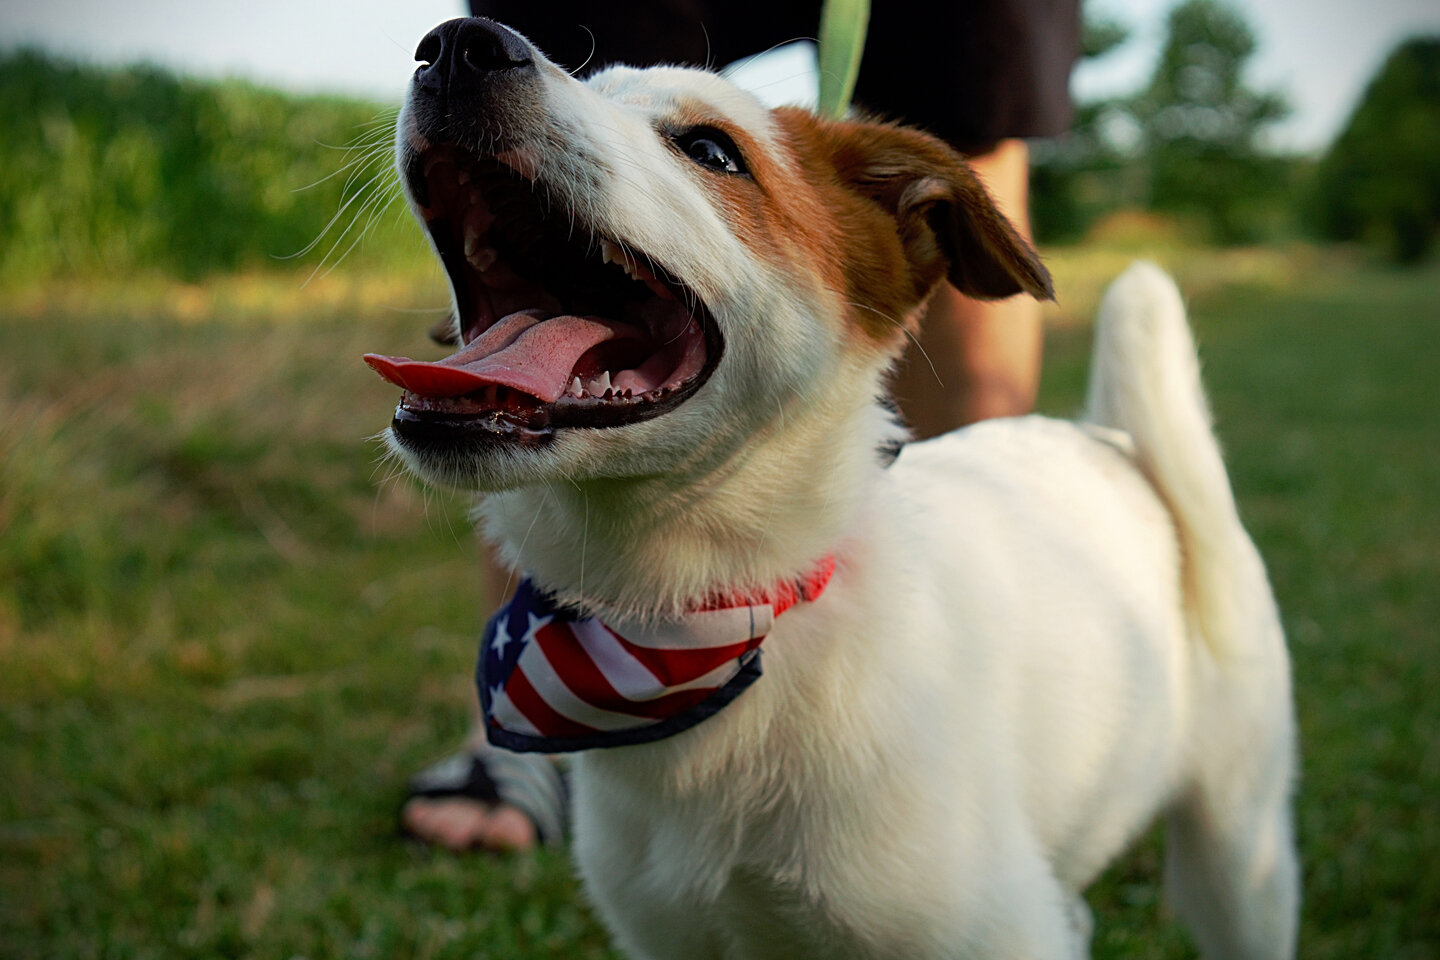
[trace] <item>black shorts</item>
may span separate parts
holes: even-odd
[[[874,0],[854,101],[864,109],[931,130],[964,151],[977,152],[1004,138],[1053,136],[1067,131],[1073,115],[1067,80],[1080,48],[1079,0]],[[660,63],[683,63],[718,67],[796,39],[816,37],[820,4],[811,0],[631,0],[601,4],[579,0],[470,0],[473,12],[514,26],[558,64],[588,71],[616,62],[644,66]]]

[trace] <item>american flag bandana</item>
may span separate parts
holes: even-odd
[[[834,573],[835,560],[828,556],[808,576],[782,583],[764,595],[719,597],[672,621],[606,623],[577,609],[560,605],[526,579],[508,604],[489,620],[483,636],[476,675],[488,740],[511,751],[559,753],[649,742],[677,734],[715,714],[761,676],[760,646],[776,618],[794,605],[818,599]]]

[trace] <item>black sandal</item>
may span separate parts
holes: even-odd
[[[505,805],[514,807],[527,816],[535,827],[540,844],[558,845],[564,837],[569,807],[568,787],[563,772],[555,760],[543,754],[515,753],[494,749],[486,746],[457,753],[421,771],[409,781],[406,802],[415,798],[464,798],[489,806]]]

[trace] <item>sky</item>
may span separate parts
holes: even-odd
[[[347,93],[389,103],[400,101],[413,68],[413,52],[420,38],[437,23],[463,13],[462,0],[354,0],[344,3],[315,0],[243,0],[184,2],[180,0],[0,0],[0,49],[29,44],[87,61],[119,63],[147,60],[196,76],[237,76],[294,91]],[[1440,35],[1440,0],[1231,0],[1254,29],[1260,46],[1248,72],[1252,87],[1283,92],[1294,109],[1290,118],[1272,132],[1269,143],[1277,149],[1310,152],[1322,150],[1342,126],[1371,75],[1401,38],[1417,33]],[[1148,78],[1163,38],[1165,15],[1177,0],[1085,0],[1087,12],[1113,17],[1132,28],[1128,44],[1102,60],[1079,67],[1071,88],[1080,100],[1133,91]],[[792,57],[774,65],[759,81],[773,97],[807,89],[803,80],[795,80],[809,58]]]

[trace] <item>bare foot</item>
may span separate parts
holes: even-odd
[[[499,852],[525,852],[534,848],[538,841],[537,831],[530,818],[514,806],[485,804],[475,800],[461,797],[430,798],[414,797],[405,804],[401,813],[401,824],[407,832],[424,841],[458,852],[479,848]]]

